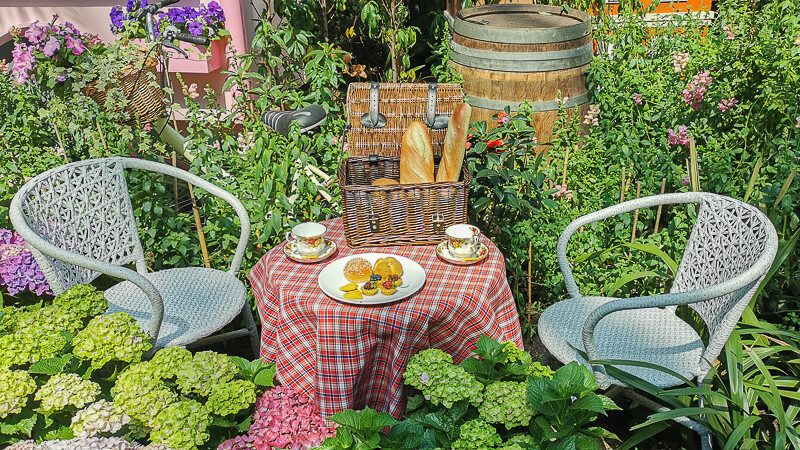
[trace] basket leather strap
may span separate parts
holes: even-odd
[[[429,85],[427,103],[426,125],[430,128],[435,129],[442,129],[447,128],[449,121],[449,117],[445,115],[437,115],[436,112],[438,83],[432,82]]]
[[[369,112],[361,116],[361,124],[368,128],[382,128],[386,126],[387,122],[386,117],[379,112],[379,103],[380,83],[374,82],[370,84],[369,105]]]

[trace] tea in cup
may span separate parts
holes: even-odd
[[[457,224],[449,227],[445,230],[448,244],[448,250],[453,257],[460,258],[469,258],[476,257],[479,249],[479,243],[478,238],[480,234],[480,230],[475,226],[467,224]]]
[[[324,253],[326,246],[324,235],[327,230],[325,226],[319,223],[311,222],[306,222],[294,226],[291,231],[286,233],[286,241],[293,239],[297,253],[303,257],[314,257],[319,256]]]

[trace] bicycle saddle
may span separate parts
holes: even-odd
[[[263,121],[266,125],[282,135],[287,136],[289,132],[290,125],[293,121],[297,121],[301,128],[300,132],[303,133],[317,127],[325,120],[327,115],[323,107],[316,104],[314,104],[297,110],[287,111],[268,111],[264,113],[262,117]]]

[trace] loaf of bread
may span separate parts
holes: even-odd
[[[471,114],[471,106],[465,102],[456,107],[450,119],[445,136],[443,151],[436,178],[436,182],[455,182],[459,180],[460,176],[466,148],[466,144]]]
[[[400,184],[425,183],[431,183],[435,181],[434,176],[434,165],[433,152],[429,135],[426,126],[422,123],[417,121],[410,124],[403,136],[402,141],[400,160]]]
[[[392,179],[386,178],[378,178],[372,182],[372,186],[373,186],[393,185],[398,184],[398,181]]]

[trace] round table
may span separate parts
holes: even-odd
[[[342,220],[338,218],[323,222],[328,229],[326,237],[336,242],[338,249],[330,259],[320,263],[306,264],[291,261],[283,253],[283,244],[263,256],[248,274],[254,291],[262,327],[260,354],[263,360],[276,363],[279,382],[314,398],[323,418],[343,409],[362,409],[367,406],[400,417],[405,408],[405,392],[402,375],[411,356],[424,349],[436,348],[452,354],[456,364],[468,357],[482,333],[500,341],[513,341],[522,349],[522,339],[517,310],[506,276],[503,256],[496,246],[482,236],[482,241],[490,248],[488,257],[475,265],[457,266],[440,260],[436,254],[436,245],[350,248],[346,244]],[[340,257],[370,252],[391,253],[407,257],[419,263],[426,272],[426,283],[420,291],[403,300],[384,305],[364,306],[341,303],[325,295],[317,285],[318,273],[329,263]]]

